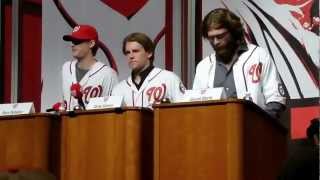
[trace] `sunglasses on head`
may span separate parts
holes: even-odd
[[[83,43],[87,41],[81,40],[74,40],[72,41],[71,41],[73,45],[78,45]]]

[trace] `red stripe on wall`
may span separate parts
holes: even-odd
[[[11,62],[12,42],[12,6],[10,5],[5,5],[4,10],[4,68],[3,73],[4,81],[4,103],[10,103],[11,101]]]
[[[172,29],[173,24],[172,20],[173,14],[173,4],[172,0],[166,0],[166,4],[165,23],[165,61],[165,65],[166,69],[172,71],[173,69],[173,36],[173,27]]]
[[[182,82],[186,85],[188,84],[188,50],[189,52],[188,45],[188,4],[190,2],[183,0],[181,0],[181,43],[181,78]]]
[[[195,26],[195,42],[196,40],[195,49],[195,63],[196,65],[203,59],[202,54],[203,49],[202,44],[202,34],[201,30],[202,18],[202,0],[197,0],[196,3],[196,9]]]
[[[24,5],[22,13],[21,26],[21,50],[20,67],[19,90],[19,102],[34,102],[35,107],[36,111],[40,111],[41,103],[41,49],[42,33],[41,6],[36,6],[33,4]]]
[[[34,3],[40,5],[42,5],[42,0],[24,0],[24,2],[30,3]]]

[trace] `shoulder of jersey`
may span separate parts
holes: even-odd
[[[158,77],[163,78],[170,80],[175,79],[179,79],[178,75],[174,72],[168,70],[162,69],[161,70],[161,71],[159,75],[161,75]]]
[[[70,66],[71,63],[75,63],[76,60],[70,60],[65,62],[64,62],[63,66]]]
[[[115,70],[109,66],[107,65],[105,65],[104,68],[105,70],[112,73],[117,74]]]
[[[250,52],[250,54],[253,50],[257,52],[266,53],[266,51],[263,47],[252,44],[248,44],[247,46],[248,48],[248,52]]]
[[[248,44],[248,49],[249,47],[248,53],[252,53],[254,51],[253,55],[254,54],[256,56],[264,57],[268,56],[268,51],[264,48],[263,47],[252,44]],[[259,60],[263,60],[266,58],[263,58]],[[268,60],[267,58],[266,60]]]
[[[107,65],[99,61],[96,63],[99,63],[98,66],[95,67],[97,71],[101,71],[102,69],[103,72],[112,73],[116,75],[117,74],[114,69]]]
[[[208,66],[208,63],[210,63],[210,56],[215,56],[215,54],[213,53],[208,56],[204,58],[199,62],[197,66]]]
[[[168,70],[162,69],[162,73],[165,73],[167,75],[172,75],[176,76],[177,75],[173,72]]]
[[[70,72],[68,71],[71,71],[72,66],[71,68],[72,63],[75,63],[77,61],[75,60],[72,60],[64,62],[63,66],[62,67],[62,68],[64,72],[66,71]]]
[[[129,86],[128,82],[127,84],[127,79],[121,81],[116,85],[114,85],[116,86],[112,89],[116,91],[122,90],[125,86]]]

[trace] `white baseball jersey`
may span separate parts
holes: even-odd
[[[112,90],[112,95],[123,96],[126,106],[141,107],[145,107],[152,108],[152,104],[162,102],[160,101],[164,99],[168,99],[173,102],[181,98],[184,94],[185,88],[178,76],[172,72],[154,67],[145,79],[139,90],[137,89],[135,85],[132,81],[132,77],[130,75],[127,80],[122,81]]]
[[[233,66],[234,79],[237,93],[238,99],[243,99],[246,95],[250,95],[253,101],[258,105],[263,108],[265,108],[266,104],[270,102],[278,102],[285,105],[285,99],[283,89],[281,84],[279,78],[276,68],[272,60],[267,52],[262,48],[248,43],[248,51],[242,53],[238,59]],[[215,73],[216,65],[216,57],[214,53],[204,59],[197,65],[195,79],[194,77],[193,89],[201,89],[212,88],[214,84]]]
[[[72,60],[74,61],[69,61],[64,64],[62,70],[63,94],[63,98],[67,103],[67,110],[73,110],[74,107],[78,105],[78,100],[71,96],[70,88],[73,83],[79,83],[81,86],[83,95],[82,99],[85,105],[89,104],[89,99],[93,97],[100,97],[107,96],[111,95],[112,89],[118,82],[117,74],[113,69],[106,65],[100,62],[96,62],[87,73],[83,77],[80,82],[77,82],[76,75],[76,66],[77,60]]]

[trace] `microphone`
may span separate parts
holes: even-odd
[[[81,85],[79,83],[76,83],[72,84],[70,88],[71,92],[71,95],[75,98],[77,99],[78,103],[81,108],[81,109],[85,110],[85,106],[83,101],[82,98],[83,94],[81,90]]]
[[[66,109],[66,103],[65,102],[61,103],[62,102],[58,102],[56,103],[51,107],[53,108],[46,109],[46,112],[49,112],[56,111],[54,112],[63,111]]]

